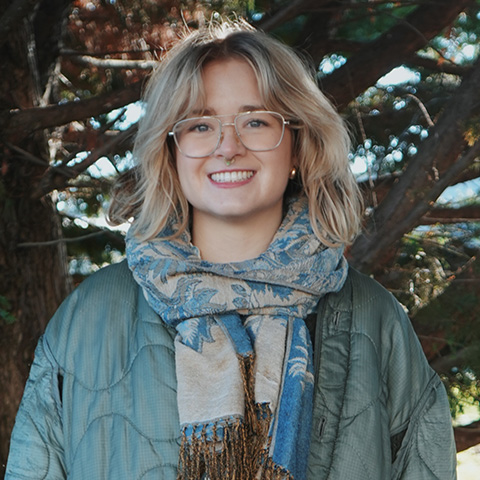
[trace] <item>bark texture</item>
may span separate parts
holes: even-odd
[[[47,162],[30,162],[10,148],[12,139],[3,129],[0,141],[0,299],[2,303],[2,314],[0,318],[0,446],[0,476],[3,476],[8,450],[8,440],[33,355],[33,349],[48,320],[69,290],[65,250],[61,238],[60,223],[50,198],[31,199],[32,187],[47,169]],[[8,32],[0,49],[2,61],[0,68],[0,108],[4,119],[11,110],[32,108],[42,103],[57,56],[66,8],[70,3],[65,0],[14,2],[2,1],[0,5],[5,13],[0,20],[0,32]],[[27,129],[19,146],[33,158],[47,158],[47,140],[42,131],[32,133]],[[21,244],[27,242],[39,243],[58,239],[55,245],[24,248]],[[30,7],[25,15],[25,3]],[[11,2],[10,9],[5,8]]]
[[[373,41],[368,43],[356,53],[348,59],[347,63],[327,77],[322,83],[322,88],[333,100],[341,111],[352,100],[395,67],[409,60],[415,52],[422,48],[436,35],[452,23],[457,16],[469,5],[473,4],[473,0],[459,0],[455,2],[448,0],[440,0],[436,2],[427,2],[415,10],[405,19],[400,21],[392,28]],[[321,43],[317,41],[311,45],[310,49],[313,57],[316,62],[320,60],[324,53],[320,47]]]
[[[418,153],[409,163],[406,169],[390,190],[380,205],[368,220],[365,230],[352,247],[350,253],[353,263],[359,268],[365,271],[378,271],[378,265],[389,263],[384,259],[392,256],[395,243],[405,234],[418,225],[422,218],[432,207],[434,202],[446,187],[454,183],[460,175],[472,165],[480,154],[480,141],[470,146],[464,138],[465,127],[472,114],[475,105],[480,99],[480,61],[477,61],[472,70],[446,105],[443,113],[436,124],[430,131],[429,137],[421,144]]]

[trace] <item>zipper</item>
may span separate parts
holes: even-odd
[[[321,417],[318,423],[317,430],[317,435],[320,440],[325,430],[327,420],[326,417]]]
[[[338,328],[339,322],[340,311],[336,310],[338,311],[335,311],[334,316],[332,322],[335,328]]]

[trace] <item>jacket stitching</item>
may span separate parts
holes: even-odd
[[[342,402],[339,410],[340,414],[339,420],[336,425],[335,434],[335,438],[334,443],[332,449],[332,453],[329,465],[327,471],[327,480],[330,476],[333,463],[334,459],[336,455],[336,450],[337,448],[340,424],[340,421],[344,407],[345,401],[346,389],[346,385],[348,380],[350,376],[350,365],[351,349],[352,337],[350,334],[349,339],[349,344],[347,362],[346,375],[345,377],[346,381],[344,382],[342,396]]]
[[[413,410],[408,422],[407,431],[403,441],[406,446],[399,449],[395,463],[397,467],[392,472],[392,479],[398,477],[400,466],[403,465],[403,459],[413,447],[413,436],[418,434],[418,425],[419,419],[423,416],[432,392],[433,391],[440,380],[433,374],[424,390],[419,397],[421,399]],[[416,449],[423,463],[425,463],[424,459],[421,456],[417,446]]]
[[[81,444],[91,427],[98,421],[108,417],[120,417],[130,425],[142,438],[146,439],[151,446],[151,448],[155,450],[155,448],[152,444],[152,442],[161,443],[175,443],[179,446],[179,439],[162,439],[150,437],[143,433],[135,423],[129,418],[125,415],[118,413],[114,412],[110,412],[96,417],[92,419],[85,429],[85,430],[78,442],[70,463],[72,466],[75,462],[76,457]]]
[[[124,370],[120,378],[112,383],[104,387],[97,388],[89,386],[71,371],[66,369],[63,370],[65,374],[70,376],[74,378],[77,383],[85,389],[92,392],[99,392],[107,390],[116,386],[123,381],[130,372],[136,360],[141,352],[146,348],[155,347],[159,347],[167,350],[171,357],[175,357],[175,353],[173,349],[165,345],[159,344],[146,344],[141,347],[137,352],[130,363],[127,369]]]
[[[157,469],[161,469],[165,467],[169,467],[175,470],[176,473],[178,466],[179,465],[168,462],[166,463],[160,463],[151,468],[148,469],[142,472],[138,478],[140,480],[146,475],[151,472]]]
[[[421,420],[426,412],[431,408],[433,404],[428,406],[426,401],[422,408],[420,413],[416,419],[416,425],[417,435],[415,445],[418,455],[426,467],[435,477],[435,478],[440,479],[436,471],[433,470],[427,462],[424,456],[418,446],[418,425]],[[431,390],[428,396],[429,400],[433,393],[437,394],[437,385],[431,385]],[[432,382],[432,380],[435,380],[435,376],[429,383],[429,386]]]
[[[338,331],[338,333],[345,333],[349,334],[349,351],[347,359],[348,365],[346,371],[344,386],[344,399],[346,394],[346,385],[348,382],[348,374],[349,376],[351,362],[350,361],[351,356],[350,355],[352,348],[352,340],[355,335],[362,336],[368,339],[372,346],[375,352],[377,359],[377,363],[380,364],[380,359],[378,350],[376,344],[370,335],[363,332],[353,330],[343,329]],[[345,419],[354,418],[378,402],[378,401],[381,396],[381,388],[377,395],[372,398],[363,408],[354,414],[348,416],[344,416],[340,414],[340,418]],[[320,395],[323,399],[323,403],[325,407],[331,414],[335,415],[335,413],[330,409],[326,400],[326,397],[320,388]],[[381,379],[382,385],[386,381],[382,375]],[[341,410],[343,410],[344,404],[343,402],[342,405]],[[327,338],[332,336],[331,334]]]
[[[30,412],[26,412],[28,417],[32,423],[38,435],[42,442],[44,447],[47,452],[47,464],[45,473],[41,479],[41,480],[45,480],[47,477],[50,470],[51,458],[51,453],[46,442],[43,438],[38,427],[37,426]]]
[[[372,478],[367,464],[359,454],[356,449],[355,446],[348,442],[341,441],[338,443],[348,446],[350,451],[350,454],[353,453],[357,459],[358,459],[364,470],[368,475],[368,478]]]

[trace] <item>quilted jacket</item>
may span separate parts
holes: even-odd
[[[51,321],[39,342],[12,435],[6,479],[134,480],[175,479],[179,447],[179,428],[173,339],[176,332],[166,326],[149,306],[126,265],[122,263],[101,270],[86,280],[67,298]],[[309,324],[314,346],[316,384],[308,475],[308,480],[420,480],[433,479],[450,480],[455,478],[455,449],[446,393],[440,380],[428,365],[407,316],[392,295],[371,279],[351,269],[347,281],[340,293],[327,295],[320,303],[317,316]]]

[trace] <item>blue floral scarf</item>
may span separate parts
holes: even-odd
[[[311,341],[304,319],[315,310],[319,300],[325,293],[338,291],[345,282],[348,267],[341,248],[327,248],[318,241],[311,228],[306,200],[302,198],[291,202],[283,222],[267,250],[256,259],[228,264],[209,263],[200,258],[198,249],[191,244],[188,231],[172,241],[164,239],[177,231],[173,221],[155,239],[139,243],[133,235],[127,235],[127,260],[136,280],[141,285],[149,303],[165,323],[176,328],[177,336],[175,341],[178,407],[182,432],[182,443],[179,461],[179,479],[252,479],[256,478],[305,479],[306,473],[311,425],[314,378]]]

